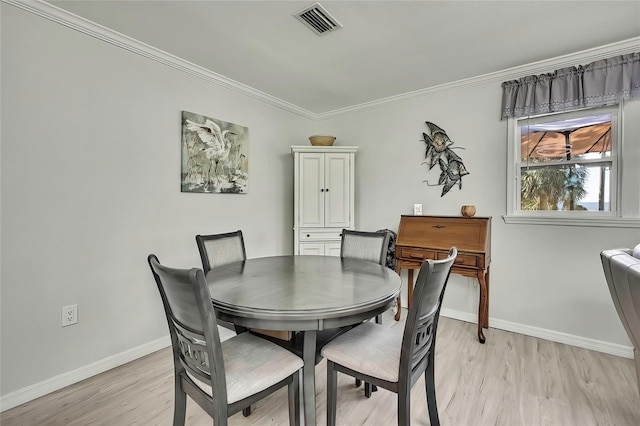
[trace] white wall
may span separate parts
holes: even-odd
[[[185,267],[199,264],[194,234],[244,229],[248,257],[292,253],[292,162],[289,145],[306,143],[308,135],[321,131],[337,135],[339,144],[360,146],[356,160],[356,191],[357,224],[360,229],[397,228],[400,214],[411,214],[414,202],[424,204],[424,214],[458,214],[461,204],[476,204],[479,215],[493,217],[490,312],[492,326],[534,333],[628,348],[629,343],[612,304],[600,267],[599,252],[606,248],[636,245],[640,238],[638,229],[505,225],[501,219],[506,207],[506,123],[498,120],[501,90],[498,81],[442,90],[315,122],[137,55],[0,2],[2,55],[1,92],[2,115],[1,142],[1,394],[4,402],[24,398],[29,387],[61,384],[57,378],[125,353],[136,354],[163,343],[168,335],[159,300],[145,257],[154,251],[164,263]],[[249,193],[245,195],[184,194],[179,192],[180,110],[186,110],[247,126],[250,130]],[[441,187],[428,187],[422,180],[437,181],[438,170],[428,173],[422,162],[426,146],[420,141],[427,119],[447,130],[471,174],[463,178],[463,186],[440,198]],[[445,301],[445,314],[474,320],[477,310],[478,285],[471,279],[453,276]],[[75,303],[79,305],[79,325],[60,328],[60,307]]]
[[[640,242],[640,230],[631,228],[602,228],[567,226],[506,225],[501,218],[506,212],[507,122],[500,120],[501,91],[500,82],[486,82],[474,85],[443,88],[424,95],[367,109],[356,110],[321,122],[320,132],[336,135],[342,143],[360,145],[356,163],[356,204],[357,226],[365,231],[386,228],[397,230],[400,214],[413,214],[413,203],[423,203],[423,214],[460,215],[460,207],[465,204],[477,205],[477,216],[492,216],[492,259],[490,273],[490,325],[594,348],[610,343],[608,351],[626,353],[630,343],[613,306],[602,270],[599,255],[601,250],[617,247],[632,247]],[[425,120],[441,126],[460,149],[456,151],[471,174],[463,177],[462,190],[455,187],[441,198],[441,186],[428,187],[424,180],[437,183],[440,169],[436,166],[430,173],[423,163],[426,145],[422,140],[422,132],[426,131]],[[476,320],[479,287],[474,279],[453,275],[448,287],[443,307],[443,315]],[[636,114],[625,118],[637,122],[637,108]],[[638,143],[637,135],[627,143]],[[490,329],[486,336],[490,345]]]
[[[2,216],[1,394],[6,394],[167,336],[168,332],[157,290],[145,258],[152,252],[169,265],[188,267],[200,265],[194,237],[197,233],[212,233],[243,229],[248,257],[292,253],[292,159],[289,146],[304,143],[314,122],[129,52],[14,7],[2,3],[2,94],[1,190]],[[247,126],[250,134],[249,193],[245,195],[180,193],[180,165],[181,109]],[[60,328],[61,306],[78,303],[78,325]]]

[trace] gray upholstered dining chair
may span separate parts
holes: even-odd
[[[340,254],[341,258],[350,258],[364,260],[374,262],[385,266],[390,235],[385,231],[369,232],[343,229],[341,236],[341,250]],[[368,383],[365,383],[365,396],[370,398],[371,392],[377,390],[376,386],[372,386]],[[382,323],[381,315],[377,315],[375,318],[376,323]],[[361,380],[358,378],[355,379],[356,388],[361,385]]]
[[[205,273],[216,267],[239,261],[246,261],[246,253],[242,231],[240,230],[233,232],[216,234],[198,235],[195,237],[202,263],[202,267]],[[219,321],[219,325],[233,331],[238,331],[234,325],[225,321]]]
[[[387,251],[389,243],[389,235],[386,231],[368,232],[343,229],[341,240],[341,250],[340,254],[341,258],[351,258],[365,260],[377,263],[384,266],[386,262]]]
[[[211,269],[231,263],[246,260],[246,253],[242,231],[237,231],[228,233],[204,235],[196,235],[196,240],[202,263],[204,272],[208,273]],[[291,336],[289,332],[259,329],[250,329],[255,333],[270,336],[282,340],[290,340]],[[231,330],[237,331],[244,331],[244,329],[239,329],[234,325],[224,321],[219,320],[219,325]]]
[[[221,343],[218,331],[216,318],[204,272],[200,269],[175,269],[161,265],[154,254],[148,256],[148,261],[160,294],[168,323],[173,351],[175,396],[173,425],[185,425],[187,395],[211,416],[215,425],[226,425],[228,417],[240,411],[284,386],[288,386],[289,410],[289,424],[298,426],[300,417],[299,404],[299,373],[303,365],[302,359],[277,345],[247,332],[243,333]]]
[[[604,273],[615,308],[634,348],[634,355],[639,393],[640,391],[640,243],[633,249],[614,249],[602,251],[600,255]]]
[[[327,425],[332,426],[336,424],[337,392],[337,372],[344,373],[397,393],[398,425],[410,425],[410,397],[411,389],[420,376],[424,374],[427,402],[431,426],[439,426],[439,418],[436,399],[434,369],[436,335],[441,305],[452,265],[457,255],[457,250],[454,246],[443,260],[427,260],[422,264],[416,281],[412,306],[410,307],[403,333],[395,329],[370,322],[365,322],[333,340],[323,348],[322,355],[327,361]]]
[[[196,235],[196,241],[201,259],[204,272],[206,273],[213,269],[227,264],[246,260],[246,252],[244,242],[243,234],[241,230],[233,232],[203,235]],[[251,329],[252,332],[262,335],[272,336],[278,339],[288,340],[288,335],[284,337],[285,332],[259,329]],[[244,327],[239,327],[226,321],[218,320],[218,324],[227,329],[240,333],[246,331]],[[243,416],[249,416],[251,412],[251,407],[249,406],[243,410]]]
[[[386,262],[387,253],[390,235],[385,231],[368,232],[343,229],[341,239],[341,250],[340,254],[341,258],[348,258],[364,260],[374,262],[384,266]],[[381,317],[379,314],[376,318],[376,322],[381,323]]]
[[[203,268],[205,273],[216,267],[239,261],[246,260],[246,254],[242,230],[227,233],[204,235],[196,235],[196,240],[202,262]]]

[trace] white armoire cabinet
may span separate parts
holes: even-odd
[[[341,233],[342,229],[354,229],[354,176],[355,154],[359,147],[347,146],[339,146],[325,147],[309,146],[292,146],[291,151],[294,158],[294,255],[323,255],[340,256]]]

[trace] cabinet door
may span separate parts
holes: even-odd
[[[300,155],[299,166],[299,227],[324,227],[325,202],[324,197],[324,180],[325,176],[324,157],[324,153],[304,153]]]
[[[341,249],[341,242],[328,242],[326,243],[325,244],[325,256],[333,256],[340,257]]]
[[[303,243],[299,244],[299,255],[310,255],[331,256],[340,257],[341,242],[325,242],[323,243]]]
[[[324,243],[300,243],[299,246],[299,255],[317,255],[324,256]]]
[[[350,210],[351,212],[351,173],[350,154],[340,153],[325,153],[324,172],[324,227],[346,228],[350,227],[351,223]]]

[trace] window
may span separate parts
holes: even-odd
[[[583,113],[561,114],[530,119],[519,120],[517,125],[520,133],[518,176],[520,185],[519,198],[519,206],[520,210],[539,211],[611,211],[611,172],[615,170],[615,156],[612,156],[616,116],[613,111],[588,111]]]
[[[521,118],[509,118],[509,150],[508,213],[504,221],[508,223],[534,223],[578,225],[595,224],[606,226],[636,226],[640,225],[638,171],[630,171],[624,174],[622,165],[625,158],[629,160],[629,168],[638,169],[637,161],[640,148],[637,125],[632,123],[627,130],[622,126],[624,114],[629,116],[629,121],[637,121],[638,102],[626,105],[624,111],[622,106],[608,107]],[[635,140],[622,141],[628,137]],[[630,111],[637,115],[631,118]]]

